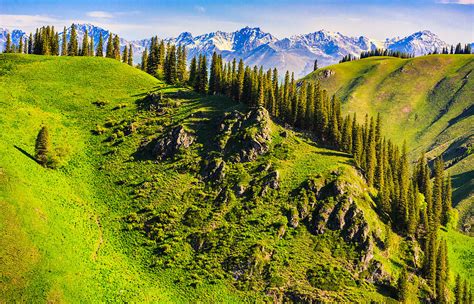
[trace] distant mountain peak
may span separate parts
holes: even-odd
[[[276,68],[282,71],[288,70],[298,76],[302,76],[313,70],[314,60],[318,60],[320,66],[337,63],[342,57],[349,54],[357,56],[362,52],[378,48],[382,48],[409,53],[419,56],[449,46],[430,30],[422,30],[402,38],[396,37],[383,40],[377,40],[364,36],[347,36],[342,33],[323,29],[304,34],[294,35],[287,38],[279,39],[258,27],[246,26],[231,32],[217,31],[194,36],[189,32],[182,32],[175,38],[166,38],[165,41],[185,46],[188,54],[188,58],[201,54],[211,57],[213,52],[221,53],[225,60],[242,59],[249,65],[262,65],[266,68]],[[101,34],[105,41],[112,32],[108,30],[90,23],[75,23],[79,42],[81,42],[86,31],[96,45]],[[120,42],[122,49],[127,45],[132,45],[135,62],[140,61],[141,53],[149,47],[150,39],[146,39],[129,41],[121,38]],[[3,49],[7,33],[11,32],[13,44],[18,44],[20,37],[26,37],[25,33],[19,30],[10,30],[0,27],[0,51]],[[66,35],[70,37],[71,25],[66,28]]]

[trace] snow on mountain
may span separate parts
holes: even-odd
[[[441,51],[445,47],[449,47],[449,45],[443,41],[435,34],[427,30],[424,30],[413,34],[398,40],[387,43],[385,47],[391,50],[403,52],[413,54],[416,56],[427,54],[436,50]]]
[[[185,46],[187,50],[188,59],[200,54],[205,55],[210,59],[214,51],[222,55],[226,61],[243,59],[247,65],[261,65],[265,68],[277,68],[282,73],[287,70],[294,72],[296,77],[300,77],[312,71],[315,59],[320,67],[336,63],[344,56],[349,54],[357,56],[362,52],[378,48],[383,48],[410,53],[417,56],[429,53],[447,46],[438,36],[427,30],[418,32],[403,38],[395,37],[383,41],[371,39],[364,36],[354,37],[346,36],[338,32],[333,32],[322,30],[311,33],[280,39],[258,28],[246,27],[233,32],[225,32],[219,31],[208,33],[194,37],[190,32],[184,32],[174,38],[163,39],[167,42]],[[102,34],[105,49],[107,40],[111,32],[105,29],[89,24],[77,24],[76,28],[78,35],[79,44],[81,44],[85,31],[94,41],[94,46],[98,43],[100,34]],[[132,45],[135,64],[140,62],[142,53],[149,46],[151,39],[133,40],[128,40],[121,38],[120,42],[122,50],[125,46]],[[25,33],[19,30],[12,30],[12,42],[17,45],[20,37],[26,37]],[[8,30],[0,28],[0,50],[3,50]],[[66,34],[69,40],[71,27],[67,27]],[[61,39],[63,33],[59,33]]]
[[[166,41],[180,45],[184,45],[186,47],[188,54],[188,59],[200,54],[206,55],[209,59],[214,51],[223,55],[225,59],[230,60],[234,58],[243,58],[248,53],[262,45],[278,41],[275,37],[268,33],[263,32],[260,28],[254,28],[246,27],[237,31],[229,33],[220,31],[205,34],[194,37],[188,31],[181,34],[176,38],[172,38],[166,39]]]
[[[7,34],[10,33],[12,42],[12,44],[17,45],[19,44],[20,39],[24,39],[28,37],[27,36],[26,33],[18,29],[15,29],[10,32],[10,30],[5,28],[0,28],[0,52],[4,51],[7,39]]]
[[[94,42],[94,46],[98,45],[101,33],[103,38],[103,49],[105,53],[108,38],[111,34],[115,35],[108,30],[95,26],[91,24],[76,24],[76,34],[77,32],[79,46],[81,46],[82,41],[86,31],[87,31],[89,37],[92,37]],[[129,41],[123,38],[120,38],[120,45],[122,50],[127,46],[132,45],[133,55],[135,64],[141,60],[141,55],[149,43],[149,39],[145,39],[136,41]],[[66,28],[66,36],[69,41],[71,30],[71,26]],[[60,40],[60,44],[62,38],[63,32],[60,32],[59,34]]]

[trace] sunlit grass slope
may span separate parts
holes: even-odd
[[[318,79],[323,87],[331,94],[335,94],[343,100],[343,109],[345,113],[358,113],[358,118],[362,120],[365,114],[374,115],[381,114],[383,125],[383,129],[389,138],[401,145],[406,141],[414,161],[423,152],[428,152],[428,157],[433,158],[441,154],[449,167],[448,172],[453,176],[454,194],[454,204],[458,204],[462,214],[473,213],[474,204],[474,159],[472,153],[472,148],[474,129],[474,73],[474,55],[431,55],[409,59],[403,59],[388,57],[373,57],[329,66],[312,73],[304,78],[308,80]]]

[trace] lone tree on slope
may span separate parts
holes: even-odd
[[[39,132],[36,139],[35,148],[35,157],[38,162],[43,166],[46,166],[48,162],[49,158],[50,150],[50,141],[48,129],[46,126],[43,126]]]

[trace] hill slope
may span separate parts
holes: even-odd
[[[0,261],[0,300],[7,302],[23,301],[80,302],[215,302],[309,301],[394,302],[394,286],[402,264],[411,262],[412,242],[399,238],[375,213],[370,191],[347,155],[319,147],[309,140],[272,122],[264,109],[251,110],[219,96],[201,96],[180,87],[167,86],[139,70],[109,59],[10,55],[0,55],[0,162]],[[54,148],[62,161],[61,168],[53,170],[41,167],[27,156],[34,151],[34,140],[42,124],[48,125]],[[450,268],[473,282],[470,261],[473,239],[460,235],[451,239],[449,231],[444,234],[450,242]],[[411,298],[415,302],[415,290],[427,288],[415,275]]]
[[[330,66],[309,74],[305,79],[309,80],[318,79],[323,87],[331,94],[335,94],[343,100],[343,110],[347,113],[357,113],[361,120],[367,112],[370,115],[381,114],[384,131],[389,138],[401,145],[405,139],[414,160],[425,150],[432,159],[442,154],[453,180],[454,192],[454,203],[461,211],[465,221],[467,217],[472,217],[474,212],[474,155],[472,155],[472,148],[474,129],[474,81],[472,72],[474,68],[474,55],[433,55],[407,59],[385,57],[374,57]]]

